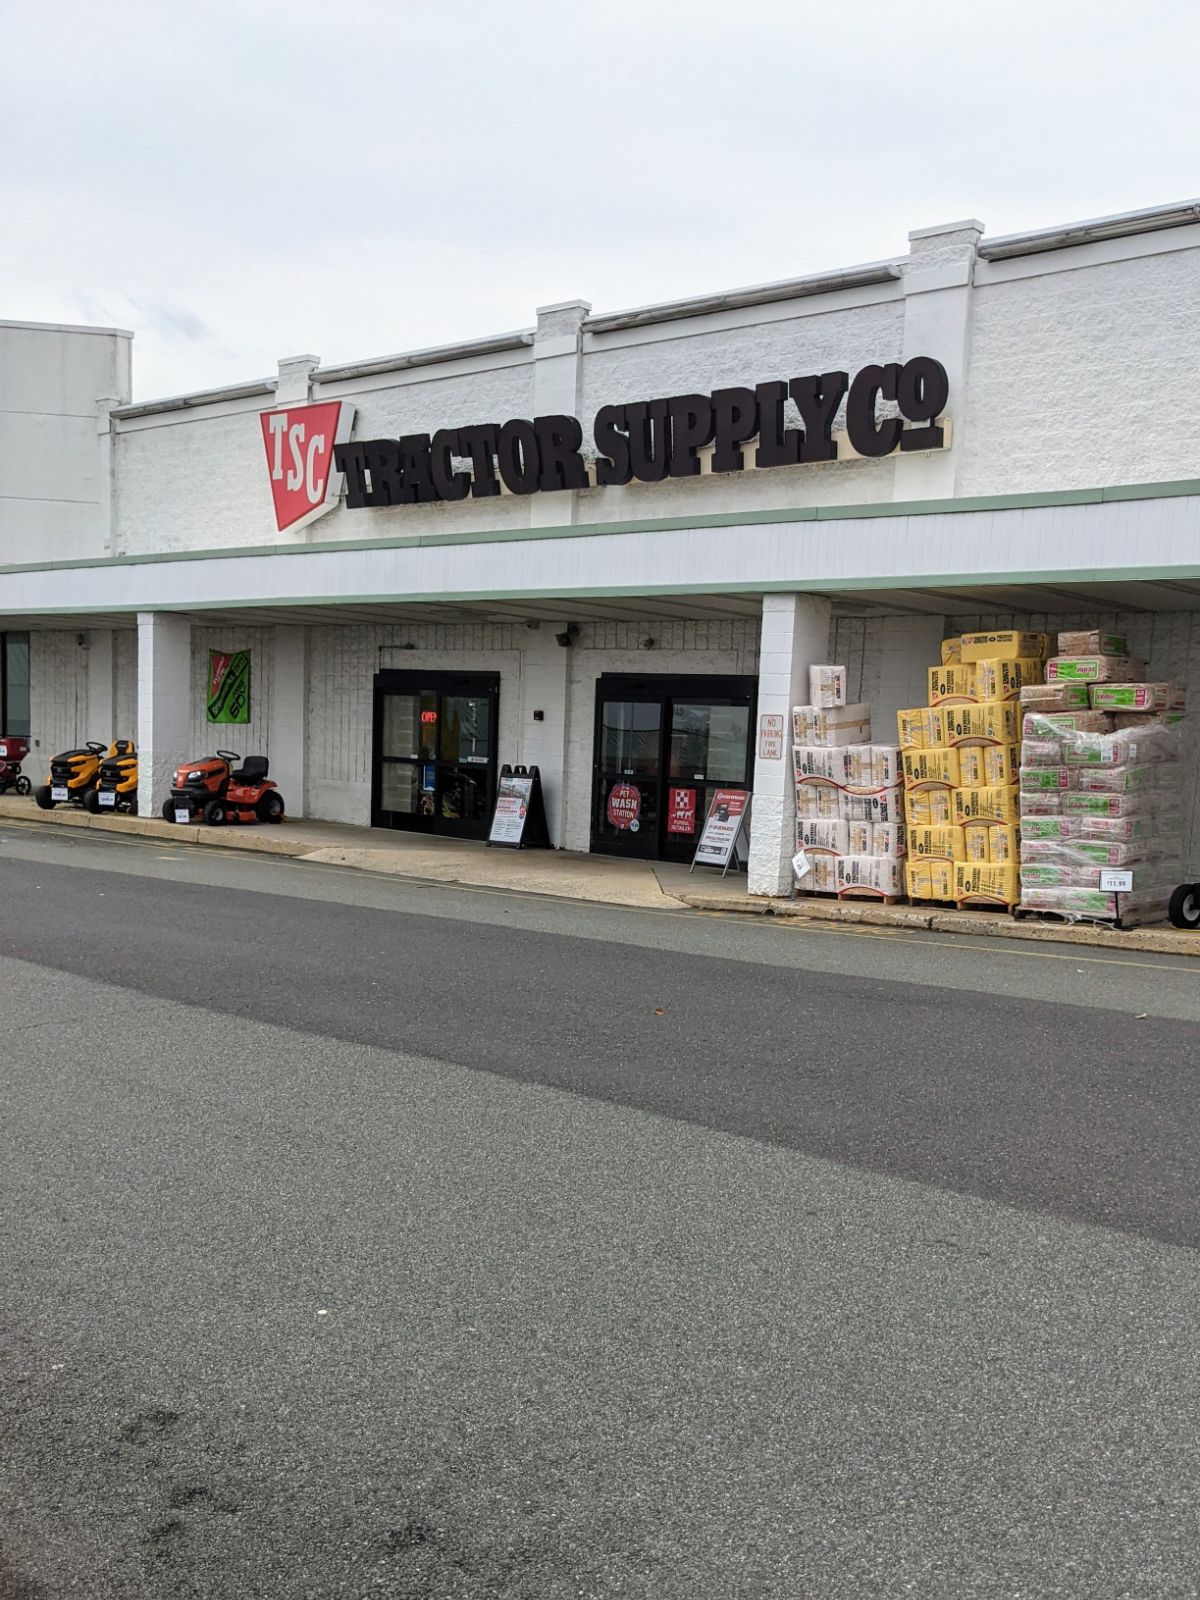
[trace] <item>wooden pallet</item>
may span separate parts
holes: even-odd
[[[841,892],[808,890],[797,888],[797,898],[805,898],[820,899],[824,901],[843,901],[849,899],[861,899],[880,904],[893,905],[903,903],[905,897],[901,895],[887,895],[865,888],[852,888]]]
[[[1037,918],[1053,925],[1067,926],[1082,923],[1124,931],[1140,926],[1164,922],[1166,917],[1137,909],[1122,912],[1120,916],[1089,913],[1067,913],[1040,907],[1029,907],[1019,905],[1013,908],[1013,916],[1018,920]]]

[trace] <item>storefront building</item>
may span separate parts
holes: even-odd
[[[463,344],[329,367],[310,355],[283,360],[272,378],[165,400],[131,403],[127,333],[0,323],[0,604],[5,732],[26,721],[35,745],[30,767],[87,738],[136,737],[141,756],[140,810],[155,815],[178,762],[221,745],[267,756],[293,815],[470,838],[486,836],[501,763],[539,766],[555,846],[687,861],[715,787],[752,790],[750,889],[789,892],[794,810],[788,749],[761,738],[763,721],[802,701],[810,662],[846,662],[853,699],[870,700],[882,727],[897,708],[920,703],[942,636],[972,627],[1117,627],[1156,676],[1195,685],[1200,673],[1200,418],[1193,395],[1200,348],[1200,206],[1190,204],[992,240],[974,220],[913,232],[906,256],[790,281],[608,315],[575,301],[538,309],[535,326]],[[225,672],[225,703],[236,682],[239,723],[213,724],[209,712]],[[1199,867],[1194,756],[1189,755],[1187,847]]]

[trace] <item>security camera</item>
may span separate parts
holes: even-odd
[[[557,644],[564,648],[570,648],[580,635],[581,630],[577,623],[570,622],[565,630],[555,635]]]

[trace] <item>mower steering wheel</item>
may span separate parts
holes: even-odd
[[[238,753],[218,749],[216,752],[217,757],[226,761],[231,765],[240,761],[240,757]]]
[[[104,742],[87,741],[86,748],[91,754],[102,754],[106,752],[108,747]]]

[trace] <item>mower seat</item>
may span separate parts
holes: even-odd
[[[237,785],[257,785],[267,778],[269,767],[268,758],[261,756],[252,756],[244,759],[243,764],[230,774],[230,783]]]

